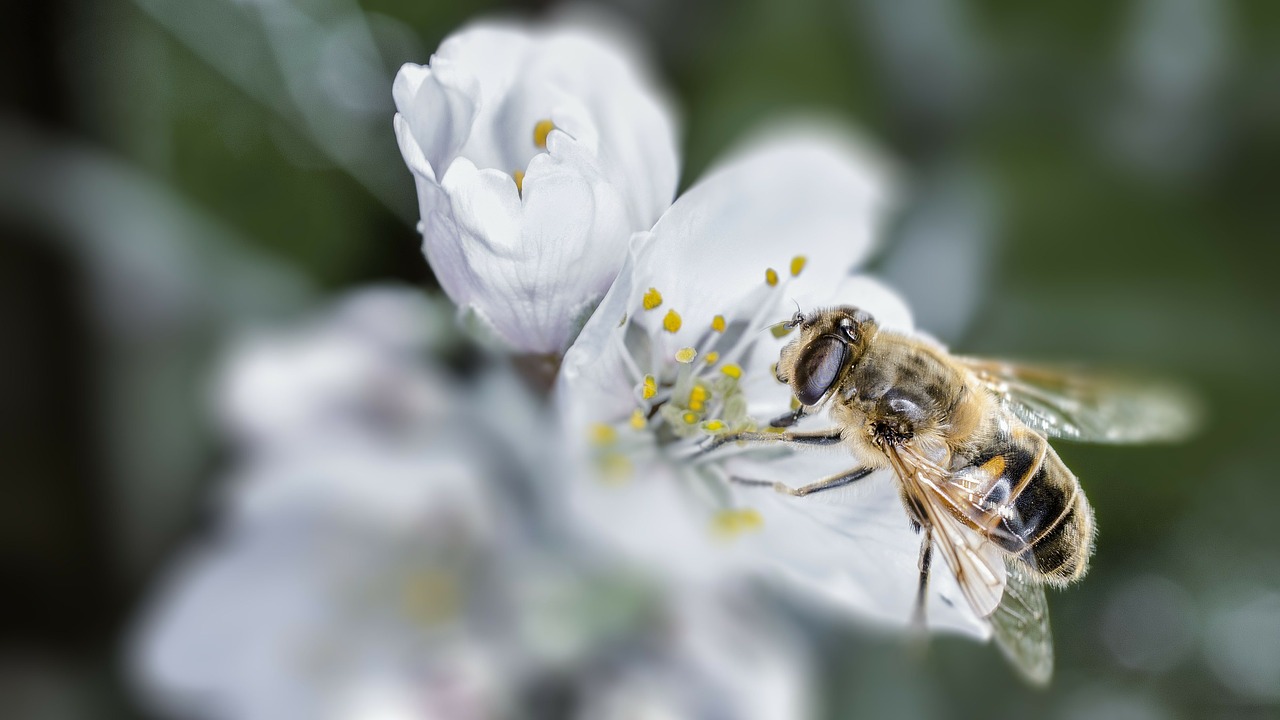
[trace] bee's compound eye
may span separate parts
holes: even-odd
[[[796,365],[793,387],[800,402],[806,405],[814,405],[825,396],[835,382],[848,352],[844,343],[835,337],[824,337],[811,344]]]

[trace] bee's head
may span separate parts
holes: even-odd
[[[801,403],[807,406],[817,405],[838,384],[841,377],[860,360],[869,341],[879,327],[869,313],[851,306],[842,306],[835,308],[818,310],[808,314],[798,311],[785,325],[789,328],[799,328],[799,334],[782,349],[776,371],[777,380],[790,385],[794,393]]]

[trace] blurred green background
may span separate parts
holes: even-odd
[[[1276,542],[1279,337],[1280,204],[1274,198],[1280,155],[1280,4],[1137,0],[1107,3],[910,0],[803,0],[741,3],[620,0],[609,5],[644,37],[684,114],[684,188],[721,152],[763,119],[802,110],[834,115],[860,127],[900,164],[906,199],[880,268],[914,301],[922,325],[966,353],[1082,361],[1158,371],[1193,383],[1207,403],[1207,427],[1194,441],[1177,447],[1105,448],[1059,444],[1097,509],[1100,534],[1092,572],[1081,585],[1051,595],[1059,670],[1047,692],[1021,686],[994,649],[939,638],[921,665],[895,642],[843,630],[824,643],[825,715],[832,717],[1270,718],[1280,700],[1280,550]],[[223,452],[208,412],[206,379],[228,334],[246,324],[291,316],[344,288],[387,278],[433,288],[414,230],[417,200],[391,133],[390,79],[402,61],[425,62],[444,35],[485,10],[545,11],[541,3],[302,0],[224,1],[52,0],[6,7],[0,29],[4,107],[0,112],[0,394],[0,563],[7,588],[0,596],[0,701],[7,717],[142,717],[119,668],[122,638],[153,573],[210,520],[208,494]]]

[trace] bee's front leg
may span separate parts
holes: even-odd
[[[714,436],[705,441],[700,449],[704,453],[712,451],[728,443],[736,442],[757,443],[777,443],[824,446],[838,444],[842,439],[842,432],[838,427],[827,430],[808,432],[748,432],[730,433]]]

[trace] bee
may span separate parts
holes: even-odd
[[[1037,684],[1046,683],[1053,672],[1053,655],[1044,586],[1065,586],[1086,574],[1096,531],[1094,513],[1078,481],[1049,443],[1049,438],[1115,443],[1175,440],[1191,431],[1195,413],[1179,391],[1159,385],[953,355],[931,341],[881,328],[869,313],[847,305],[806,314],[799,311],[784,326],[800,333],[780,351],[776,379],[789,385],[799,403],[798,410],[771,421],[772,432],[744,432],[719,436],[708,443],[706,451],[730,442],[844,446],[858,459],[859,467],[800,487],[735,477],[736,483],[772,486],[780,492],[802,496],[854,483],[878,469],[892,469],[912,527],[922,535],[914,618],[922,628],[932,559],[935,548],[956,578],[966,601],[977,615],[988,620],[998,645],[1023,676]],[[827,430],[800,432],[784,430],[825,408],[836,426]]]

